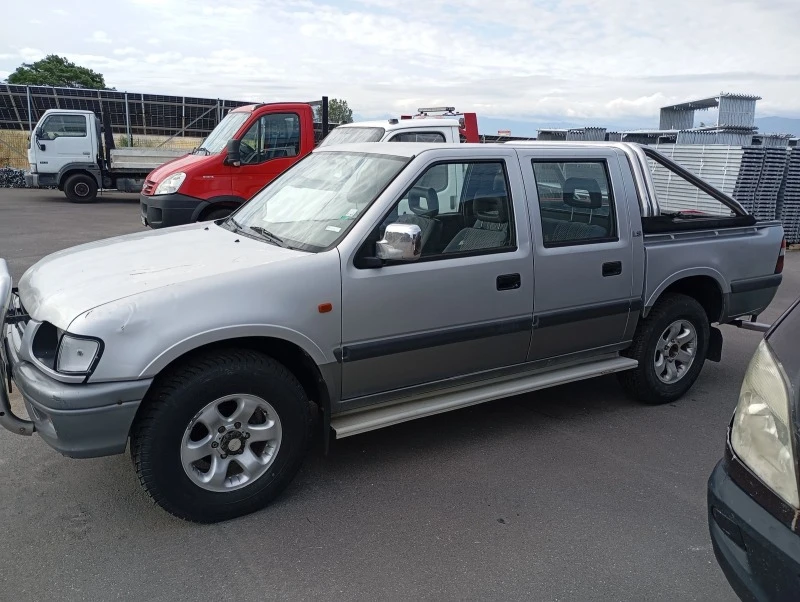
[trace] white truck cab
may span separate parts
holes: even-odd
[[[104,150],[102,126],[96,114],[91,111],[52,109],[46,111],[36,125],[32,133],[28,153],[29,169],[25,175],[27,186],[33,188],[56,187],[64,192],[71,202],[93,202],[100,188],[115,188],[127,191],[138,191],[146,175],[152,170],[162,164],[187,153],[183,151],[146,148],[113,149],[113,138],[109,136]]]
[[[461,125],[457,118],[430,118],[428,119],[395,119],[368,121],[339,125],[321,142],[320,146],[328,146],[349,143],[372,142],[393,142],[460,143],[459,129]]]

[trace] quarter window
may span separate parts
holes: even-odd
[[[261,117],[250,127],[241,140],[241,163],[246,164],[258,164],[272,159],[298,156],[300,148],[300,124],[298,115],[293,113],[285,114],[268,114]]]
[[[87,134],[87,127],[86,118],[82,115],[51,115],[45,121],[42,127],[42,131],[46,139],[52,140],[59,137],[85,137]]]
[[[617,240],[614,201],[605,161],[558,162],[533,160],[532,165],[535,178],[542,225],[542,234],[545,247],[550,247]]]

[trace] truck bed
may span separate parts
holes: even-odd
[[[717,284],[724,300],[719,322],[725,323],[744,315],[759,315],[771,301],[781,281],[781,274],[775,273],[783,237],[782,224],[778,220],[759,222],[749,226],[735,226],[646,234],[644,238],[646,269],[645,307],[649,307],[672,282],[689,277],[712,278]],[[698,262],[698,257],[703,257],[702,263]]]
[[[176,150],[156,148],[125,148],[123,149],[112,149],[110,153],[111,170],[122,173],[126,172],[135,173],[148,172],[171,160],[188,154],[187,150]]]

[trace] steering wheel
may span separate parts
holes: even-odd
[[[257,151],[243,141],[240,141],[240,155],[241,163],[248,164],[253,159],[257,152]]]

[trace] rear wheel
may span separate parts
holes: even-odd
[[[157,383],[133,429],[131,453],[140,481],[152,498],[168,512],[183,519],[205,523],[226,520],[261,509],[281,492],[298,471],[309,445],[311,426],[309,402],[301,385],[285,367],[270,357],[248,350],[231,350],[200,356],[175,370]]]
[[[632,345],[624,354],[640,362],[637,369],[620,373],[619,378],[627,393],[641,402],[654,405],[671,402],[684,395],[697,379],[705,361],[710,337],[710,324],[704,309],[695,299],[682,294],[669,293],[661,298],[647,317],[641,320]]]
[[[64,191],[69,201],[76,203],[90,203],[95,201],[97,197],[98,188],[96,180],[92,176],[85,174],[76,174],[69,177],[64,184]]]

